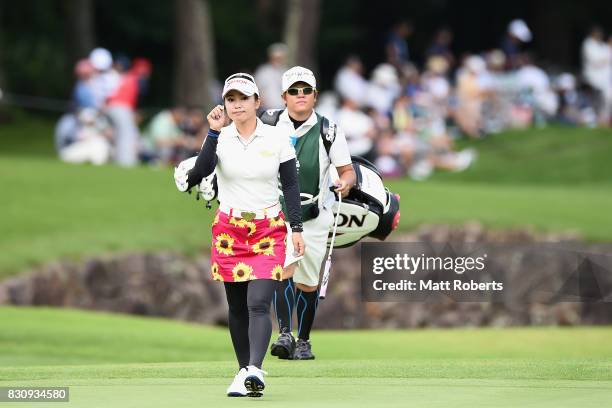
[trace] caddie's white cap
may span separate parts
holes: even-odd
[[[285,72],[282,77],[282,93],[285,93],[291,86],[297,82],[303,82],[307,84],[316,89],[316,79],[312,71],[306,68],[299,66],[295,66]]]
[[[251,96],[255,94],[259,95],[259,90],[252,75],[244,73],[235,73],[237,74],[230,75],[225,81],[222,93],[222,98],[224,98],[227,93],[232,90],[235,90],[247,96]]]
[[[511,21],[508,27],[508,32],[513,35],[521,41],[525,43],[531,41],[532,37],[532,34],[526,23],[521,19],[516,19]]]

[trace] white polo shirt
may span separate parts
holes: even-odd
[[[257,117],[257,125],[254,133],[248,141],[242,139],[233,123],[221,129],[216,152],[218,159],[216,169],[219,201],[224,205],[243,210],[260,210],[271,206],[279,202],[278,185],[279,164],[295,158],[295,151],[287,135],[280,129],[263,123]]]
[[[319,203],[319,207],[326,208],[330,208],[334,201],[333,195],[329,189],[332,183],[329,171],[330,164],[339,167],[351,164],[352,162],[345,135],[342,130],[336,127],[336,135],[334,141],[331,145],[329,155],[327,154],[323,142],[319,136],[319,165],[320,173],[319,178],[320,182],[319,187],[319,192],[320,196]],[[301,137],[307,133],[311,128],[317,124],[317,117],[314,111],[308,119],[296,130],[289,116],[286,108],[280,115],[276,127],[282,130],[283,136],[289,140],[291,136]]]

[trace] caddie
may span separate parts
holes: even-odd
[[[303,239],[308,249],[299,261],[292,260],[293,250],[288,242],[286,266],[273,298],[280,333],[278,338],[271,346],[271,354],[282,359],[306,360],[315,358],[311,348],[310,335],[319,298],[319,277],[327,249],[328,234],[334,221],[331,207],[334,202],[334,197],[330,187],[345,197],[355,182],[356,178],[344,133],[333,123],[315,112],[314,107],[317,100],[317,81],[312,71],[296,65],[282,75],[282,97],[287,108],[281,111],[268,110],[260,116],[263,122],[281,128],[290,139],[296,151],[303,223]],[[329,170],[332,165],[336,168],[338,178],[333,180]],[[297,328],[297,343],[292,333],[293,328]],[[297,312],[297,322],[292,319],[294,308]]]

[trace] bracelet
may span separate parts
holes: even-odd
[[[290,224],[292,232],[303,232],[303,225],[300,221],[300,223],[294,223]]]
[[[215,139],[219,137],[220,133],[220,131],[212,130],[214,129],[209,129],[207,135],[210,137]]]

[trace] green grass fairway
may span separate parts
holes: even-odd
[[[229,399],[223,394],[236,369],[228,333],[225,329],[205,327],[171,321],[68,310],[0,307],[0,386],[70,386],[71,402],[65,406],[83,407],[217,407],[256,403],[265,406],[326,407],[605,407],[612,399],[612,328],[532,328],[389,331],[315,332],[312,339],[317,359],[309,362],[283,361],[267,358],[263,366],[269,373],[264,399]],[[2,403],[2,407],[27,407],[64,406],[60,404],[30,403]]]

